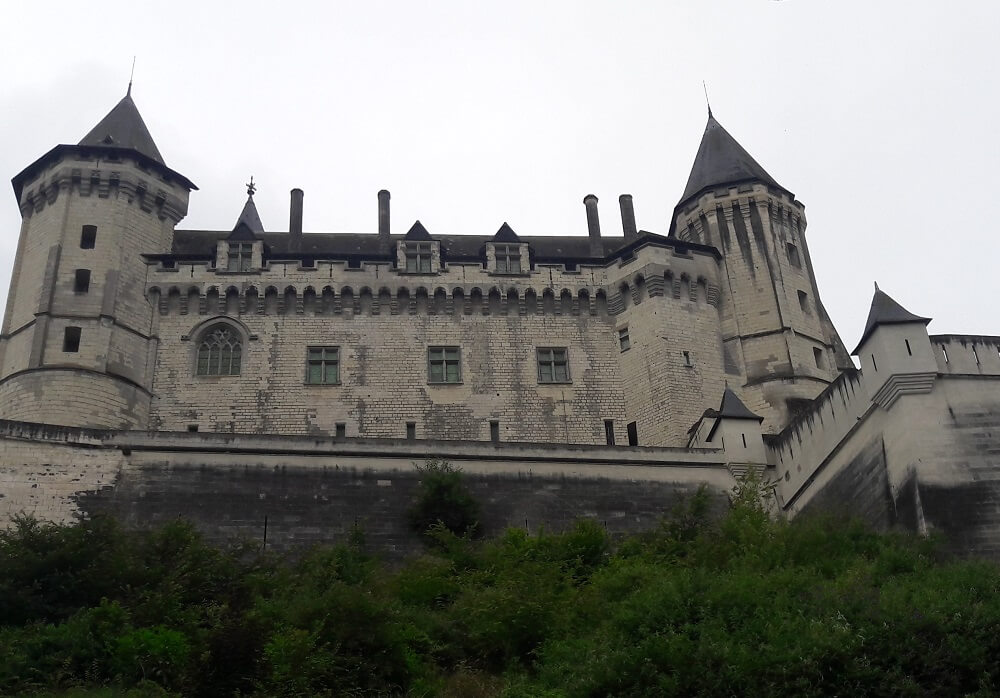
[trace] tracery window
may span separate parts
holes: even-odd
[[[226,325],[215,325],[207,330],[203,335],[198,349],[196,374],[200,376],[219,376],[240,375],[242,350],[241,336],[232,328]]]
[[[431,263],[432,257],[432,246],[430,242],[408,242],[405,249],[406,267],[406,272],[411,273],[431,273],[432,269]]]
[[[522,273],[520,248],[519,245],[496,244],[494,247],[496,262],[496,272],[503,274],[518,274]]]

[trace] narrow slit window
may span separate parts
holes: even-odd
[[[489,424],[490,424],[490,438],[491,442],[496,443],[500,442],[500,428],[499,421],[491,420]]]
[[[684,362],[686,366],[694,366],[689,351],[682,351]]]
[[[406,440],[416,440],[416,422],[406,422]]]
[[[949,357],[947,349],[944,345],[941,345],[941,348],[943,355],[944,360],[946,364],[950,363]]]
[[[980,365],[980,361],[979,357],[978,352],[975,346],[972,346],[972,351],[977,365]]]
[[[801,309],[803,313],[809,314],[810,312],[808,304],[808,297],[805,292],[801,290],[797,292],[799,304]]]
[[[741,433],[743,448],[746,448],[747,446],[746,438],[745,433]]]
[[[74,292],[80,294],[85,294],[89,292],[91,272],[89,269],[76,269],[74,277]]]
[[[912,356],[912,352],[910,344],[908,339],[905,339],[905,345],[909,356]]]
[[[816,367],[821,369],[825,368],[824,361],[824,356],[822,350],[819,348],[814,347],[813,350],[814,355],[814,359]]]
[[[791,243],[786,243],[786,250],[789,262],[794,267],[801,268],[801,259],[797,247]]]
[[[877,364],[874,354],[871,355],[871,356],[873,367],[876,373],[878,371]]]
[[[63,352],[68,353],[75,353],[79,351],[82,331],[80,327],[71,326],[65,328],[64,333],[63,348]]]
[[[604,420],[605,433],[606,439],[606,443],[611,446],[615,445],[614,420]]]
[[[96,244],[97,227],[94,225],[84,225],[81,230],[80,249],[94,249]]]

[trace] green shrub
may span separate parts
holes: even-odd
[[[464,483],[461,469],[454,467],[446,461],[436,460],[428,460],[424,465],[416,467],[420,477],[419,491],[415,502],[408,513],[411,529],[425,535],[434,525],[439,523],[453,534],[477,537],[480,531],[480,506],[470,493]]]

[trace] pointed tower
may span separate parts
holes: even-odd
[[[863,383],[873,401],[887,409],[903,394],[930,392],[938,369],[926,326],[931,320],[911,313],[878,288],[876,284],[870,311],[861,339],[853,354],[859,357],[862,369]]]
[[[151,307],[145,296],[146,267],[141,254],[170,251],[175,224],[186,215],[190,191],[196,188],[190,180],[167,167],[129,93],[76,145],[58,145],[26,168],[12,182],[23,219],[0,341],[0,418],[74,426],[110,428],[145,428],[148,418],[155,347]]]
[[[765,418],[765,431],[779,431],[803,403],[812,399],[851,362],[821,303],[806,242],[804,207],[779,183],[724,129],[711,112],[685,189],[671,222],[671,234],[681,239],[715,246],[722,254],[724,280],[719,307],[726,374],[750,406]]]

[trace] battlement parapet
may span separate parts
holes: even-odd
[[[930,340],[938,367],[939,373],[949,375],[969,375],[1000,376],[1000,337],[977,335],[950,335],[931,335]]]

